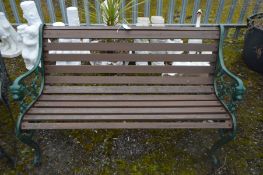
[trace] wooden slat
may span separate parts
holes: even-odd
[[[174,61],[187,62],[191,61],[206,62],[215,62],[217,57],[217,54],[106,54],[100,53],[102,54],[45,54],[44,61]]]
[[[197,84],[212,85],[213,83],[213,77],[211,76],[195,77],[179,77],[163,76],[165,77],[157,76],[46,76],[45,79],[45,83],[48,84],[57,84],[61,83],[74,84],[165,84],[169,85],[188,84]]]
[[[100,108],[105,107],[113,107],[111,108],[117,107],[134,108],[155,107],[205,107],[205,106],[209,107],[213,106],[218,107],[223,105],[218,101],[176,101],[178,102],[170,101],[155,101],[147,102],[143,101],[139,102],[125,102],[121,101],[117,102],[76,102],[72,101],[70,102],[60,101],[56,102],[40,101],[41,102],[37,102],[33,105],[36,107],[49,107],[53,108],[58,107],[77,107],[81,108],[82,107],[89,108],[96,107]]]
[[[226,112],[224,108],[222,107],[187,107],[167,108],[139,108],[135,109],[131,108],[38,108],[32,107],[28,112],[28,114],[47,114],[45,115],[52,114],[90,114],[88,115],[95,114],[225,114]]]
[[[195,122],[176,122],[178,123],[172,122],[120,122],[114,122],[86,123],[37,123],[33,123],[23,122],[22,125],[22,129],[25,130],[47,129],[100,129],[123,129],[121,128],[130,129],[158,129],[179,128],[190,128],[188,129],[211,128],[213,129],[218,128],[230,128],[232,127],[231,123],[227,122],[212,122],[214,123],[202,122],[197,123]]]
[[[214,67],[212,66],[89,66],[85,65],[79,66],[62,66],[50,65],[46,65],[45,68],[45,72],[48,73],[173,73],[171,72],[180,73],[190,74],[205,73],[213,73],[214,71]]]
[[[81,93],[81,94],[85,93],[98,94],[106,94],[111,93],[115,94],[126,93],[150,93],[155,94],[162,93],[166,94],[175,93],[185,94],[186,93],[200,93],[209,94],[214,92],[214,90],[213,86],[45,86],[44,91],[43,93],[48,94],[63,94],[68,93],[77,94]]]
[[[58,115],[54,114],[56,115],[25,115],[24,120],[27,121],[55,121],[53,120],[60,121],[58,120],[65,121],[71,121],[75,120],[86,121],[105,121],[109,120],[111,121],[136,120],[143,121],[156,120],[160,121],[171,120],[179,120],[183,121],[188,120],[225,120],[230,119],[229,115],[227,114],[190,114],[184,115],[186,114],[168,115],[170,114],[162,115],[157,115],[153,114],[149,115]]]
[[[122,39],[126,38],[133,39],[139,38],[140,39],[144,38],[147,39],[166,39],[177,38],[206,39],[219,39],[219,30],[215,31],[213,30],[209,31],[199,30],[195,30],[193,29],[188,31],[178,30],[165,30],[161,29],[147,30],[144,29],[140,30],[119,30],[117,33],[117,30],[92,30],[84,29],[86,30],[79,29],[76,29],[72,30],[44,30],[44,38],[72,38],[70,39],[85,38],[95,39],[102,38],[108,39],[117,38]]]
[[[218,49],[218,44],[213,44],[215,43],[209,44],[190,44],[186,43],[182,44],[168,43],[134,43],[114,42],[115,43],[110,42],[108,43],[50,43],[44,44],[44,51],[55,50],[76,50],[80,51],[82,50],[103,51],[217,51]]]
[[[212,101],[217,100],[217,98],[214,94],[206,95],[155,95],[83,95],[68,95],[64,94],[58,95],[45,95],[45,94],[40,96],[39,100],[42,101],[114,101],[164,101],[195,101],[193,100],[200,101]]]

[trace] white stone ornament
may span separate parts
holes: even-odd
[[[140,26],[150,26],[150,21],[149,17],[138,17],[137,20],[137,24],[135,25]]]
[[[22,50],[21,38],[9,22],[3,12],[0,12],[0,49],[2,56],[8,58],[12,58],[16,57],[20,55]]]
[[[151,16],[151,20],[152,26],[159,27],[164,27],[165,25],[164,26],[165,21],[163,17],[161,16]]]
[[[25,24],[17,27],[18,33],[21,35],[23,43],[22,56],[23,58],[27,69],[30,70],[33,68],[36,62],[38,57],[39,47],[39,35],[38,29],[39,31],[39,26],[37,25],[33,25],[29,26]]]
[[[165,27],[164,20],[165,19],[161,16],[151,16],[151,20],[153,28],[154,27]],[[150,43],[165,43],[168,41],[165,39],[152,39],[151,38]],[[155,66],[164,66],[164,62],[162,61],[158,61],[160,62],[152,62],[152,65]],[[164,54],[167,52],[165,51],[152,51],[149,53],[156,54]]]
[[[36,5],[34,1],[23,1],[25,2],[21,2],[20,6],[21,6],[23,12],[23,16],[27,21],[29,26],[34,25],[41,25],[42,23],[41,19],[38,13],[38,11]]]
[[[21,2],[20,6],[21,6],[23,13],[23,17],[27,20],[28,24],[24,24],[17,27],[18,32],[22,38],[23,43],[22,56],[24,60],[27,69],[29,70],[33,68],[37,60],[39,51],[39,28],[42,23],[41,19],[38,13],[36,5],[34,1],[23,1],[25,2]]]
[[[78,13],[78,8],[76,7],[68,7],[67,10],[67,14],[68,22],[69,26],[80,26],[80,21]]]
[[[150,26],[150,21],[149,17],[138,17],[137,20],[136,26],[142,26],[146,27]],[[147,39],[134,39],[134,43],[149,43],[149,40]],[[138,62],[136,62],[136,66],[137,65],[145,66],[148,65],[148,62],[142,61]],[[135,54],[149,54],[149,51],[135,51]]]

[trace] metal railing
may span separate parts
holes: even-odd
[[[126,21],[132,23],[136,23],[137,17],[140,16],[146,16],[157,15],[166,17],[167,23],[172,24],[178,23],[182,24],[187,23],[195,23],[196,17],[195,13],[200,7],[204,12],[203,24],[217,24],[221,23],[232,24],[241,24],[245,23],[245,17],[263,10],[263,0],[216,0],[218,1],[210,0],[206,0],[206,3],[201,4],[200,0],[135,0],[131,9],[132,13],[131,12],[132,17]],[[71,2],[63,0],[35,0],[41,19],[46,23],[52,23],[59,19],[67,24],[66,7],[71,6],[75,6],[79,7],[81,13],[80,17],[85,17],[80,21],[86,24],[97,23],[101,23],[100,10],[100,5],[97,0],[71,0]],[[16,0],[0,0],[0,11],[5,12],[10,21],[17,24],[21,24],[22,15],[18,11],[20,1]],[[238,21],[233,21],[234,12],[239,15]],[[96,13],[96,19],[92,21],[91,13]],[[128,17],[129,12],[124,12],[122,18]],[[8,15],[6,8],[11,9],[11,15],[8,10]],[[123,0],[123,7],[128,1]],[[229,14],[223,18],[221,16],[225,14]],[[153,5],[157,8],[152,9]],[[190,18],[190,20],[185,20]]]
[[[167,24],[194,24],[196,20],[196,12],[200,7],[203,11],[203,15],[202,24],[208,25],[213,24],[226,24],[230,27],[235,27],[244,26],[246,22],[246,17],[258,12],[263,11],[263,0],[208,0],[204,1],[196,0],[135,0],[130,11],[125,11],[120,17],[132,24],[137,23],[137,16],[146,16],[157,15],[165,17]],[[104,0],[66,0],[35,0],[40,16],[44,23],[52,23],[56,21],[61,21],[67,24],[66,8],[70,6],[77,6],[79,9],[81,24],[84,25],[98,24],[102,23],[100,8],[100,3]],[[0,11],[4,12],[9,20],[15,25],[23,23],[24,19],[23,19],[19,5],[24,0],[0,0]],[[123,0],[122,5],[123,7],[130,0]],[[238,35],[240,29],[236,29],[235,35]]]

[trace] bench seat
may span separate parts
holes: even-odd
[[[101,86],[85,87],[81,86],[73,87],[46,87],[39,99],[35,103],[25,115],[22,125],[22,129],[66,129],[105,128],[109,129],[118,128],[132,128],[136,129],[141,128],[232,128],[230,116],[228,112],[217,98],[215,94],[175,95],[167,94],[168,88],[172,92],[177,92],[179,89],[165,86],[153,87],[156,89],[149,92],[150,88],[144,87],[137,87],[133,88],[120,86],[110,87]],[[85,93],[103,91],[104,94],[95,95],[93,94],[82,94],[85,90]],[[146,89],[150,94],[149,95],[135,94],[145,92]],[[64,93],[67,88],[69,93]],[[126,94],[120,94],[123,90]],[[106,94],[109,90],[111,94]],[[166,93],[160,94],[161,91]],[[74,93],[71,89],[75,89]],[[60,91],[56,90],[60,88]]]

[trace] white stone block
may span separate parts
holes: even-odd
[[[27,20],[29,27],[30,25],[34,25],[38,24],[38,25],[42,24],[41,18],[40,17],[38,13],[38,11],[36,5],[34,1],[24,1],[20,3],[20,5],[22,9],[23,13],[23,17]]]
[[[164,26],[165,21],[163,17],[161,16],[151,16],[151,20],[152,24],[157,25],[155,24],[160,24]]]
[[[68,7],[67,10],[67,14],[68,22],[69,26],[80,26],[80,22],[79,18],[78,9],[77,7]]]
[[[41,19],[38,13],[36,5],[34,1],[25,1],[20,3],[23,13],[23,17],[27,20],[28,24],[23,24],[17,27],[18,33],[21,35],[23,43],[22,56],[24,60],[27,69],[29,70],[33,68],[37,60],[39,51],[39,28],[42,23]],[[38,65],[41,66],[41,65],[42,64]]]
[[[34,66],[37,60],[39,51],[39,25],[33,25],[29,26],[25,24],[23,24],[17,27],[18,32],[22,38],[23,44],[22,52],[22,56],[24,60],[26,68],[29,70],[31,70]]]
[[[140,26],[140,24],[143,24],[143,26],[149,26],[150,25],[150,21],[149,17],[139,17],[137,18],[137,22],[136,26]]]

